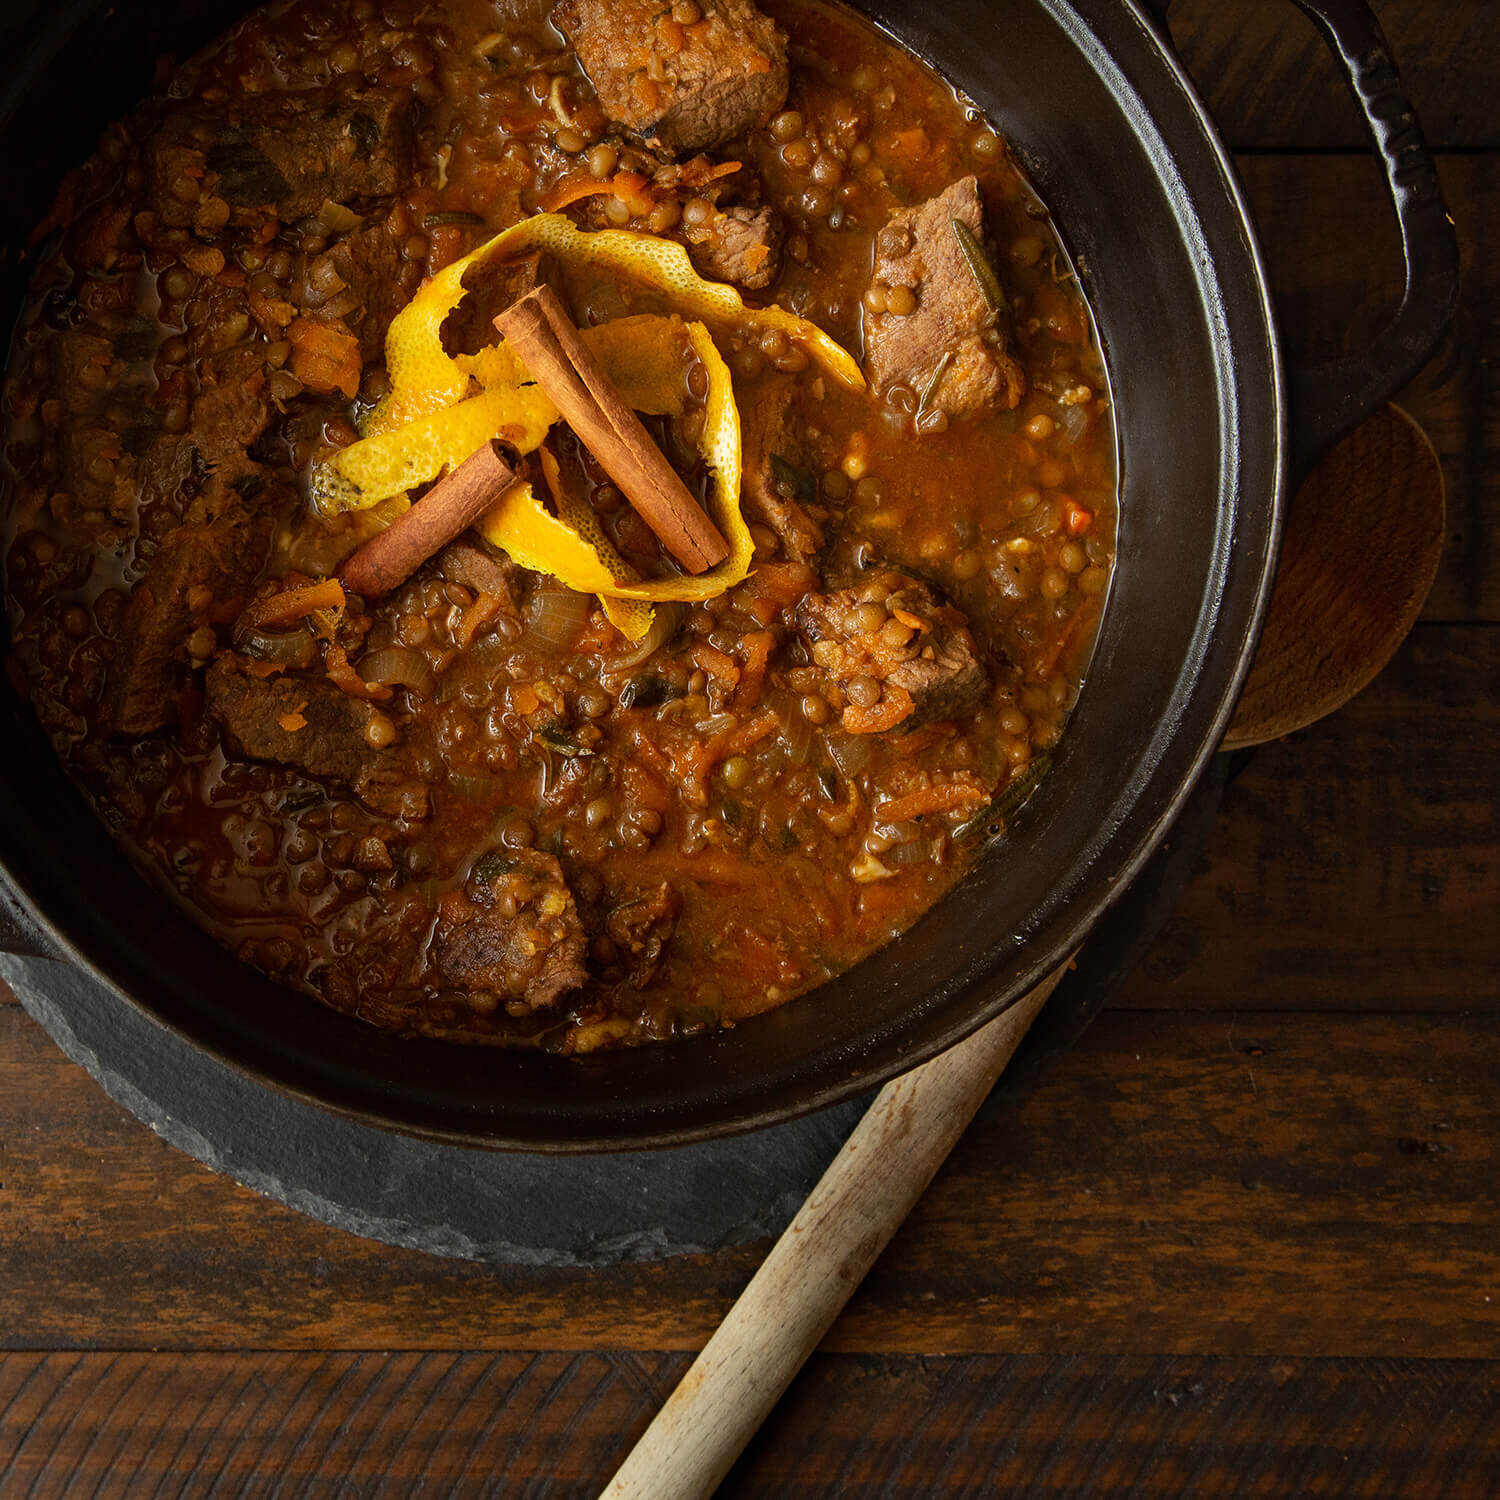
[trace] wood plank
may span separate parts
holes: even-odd
[[[1500,530],[1500,386],[1491,373],[1490,357],[1500,338],[1500,155],[1443,158],[1439,170],[1459,235],[1464,264],[1463,304],[1454,339],[1397,399],[1422,425],[1437,448],[1447,483],[1449,539],[1443,564],[1424,613],[1429,620],[1500,620],[1500,557],[1488,541]],[[1242,156],[1236,159],[1265,254],[1286,347],[1293,359],[1315,360],[1364,348],[1398,303],[1402,277],[1399,242],[1373,159],[1362,156]]]
[[[1500,1340],[1500,1198],[1500,1017],[1206,1015],[1109,1013],[1015,1114],[986,1110],[830,1335],[831,1350],[884,1353],[1169,1353],[1485,1357]],[[14,1008],[0,1022],[0,1348],[686,1349],[702,1344],[764,1249],[593,1272],[478,1267],[383,1248],[320,1226],[212,1175],[127,1119]]]
[[[1500,629],[1420,625],[1384,672],[1342,711],[1287,740],[1261,747],[1227,791],[1201,867],[1145,960],[1111,1003],[1118,1006],[1233,1011],[1253,995],[1258,1008],[1285,1010],[1455,1010],[1500,1008],[1500,694]]]
[[[1174,0],[1170,26],[1182,60],[1229,144],[1241,149],[1364,147],[1363,124],[1331,55],[1310,22],[1286,0]],[[1500,54],[1500,6],[1449,0],[1375,0],[1375,9],[1427,137],[1436,146],[1451,148],[1500,147],[1500,129],[1493,107],[1494,61]]]
[[[1445,1361],[1324,1361],[1074,1356],[918,1358],[821,1355],[812,1360],[719,1492],[722,1499],[857,1495],[867,1500],[988,1494],[1266,1495],[1402,1496],[1409,1500],[1489,1496],[1500,1453],[1500,1364]],[[544,1492],[552,1500],[592,1496],[688,1363],[685,1354],[274,1353],[258,1354],[15,1354],[0,1359],[0,1469],[14,1490],[39,1499],[81,1492],[106,1500],[203,1489],[356,1494],[387,1500],[436,1491],[453,1498]]]

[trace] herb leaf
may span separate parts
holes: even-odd
[[[593,755],[593,750],[584,747],[569,733],[553,725],[547,725],[536,731],[535,736],[550,748],[567,758]]]
[[[1011,779],[997,796],[983,809],[956,829],[953,835],[955,842],[966,841],[981,835],[988,837],[1001,833],[1004,820],[1015,813],[1033,794],[1052,763],[1050,757],[1040,754],[1032,760],[1024,771]]]
[[[229,129],[205,152],[205,163],[209,170],[219,175],[218,193],[233,205],[244,207],[257,207],[275,203],[288,195],[290,190],[286,179],[278,167],[263,154],[240,132]]]
[[[371,116],[363,112],[354,112],[348,122],[347,130],[354,144],[356,160],[369,161],[380,141],[381,135],[380,127]]]
[[[783,498],[794,499],[803,503],[815,502],[817,493],[815,482],[811,474],[779,453],[773,453],[768,455],[774,486]]]
[[[989,308],[998,315],[1006,312],[1007,302],[997,276],[980,242],[968,225],[959,219],[952,219],[951,225],[962,253]]]

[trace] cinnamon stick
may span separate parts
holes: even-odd
[[[551,288],[543,284],[497,315],[493,321],[549,398],[673,557],[691,573],[701,573],[729,556],[729,546],[710,518],[702,510],[588,348]]]
[[[492,439],[437,483],[422,498],[388,528],[360,546],[343,563],[338,573],[347,589],[367,599],[379,598],[395,589],[429,558],[473,524],[518,478],[497,441]]]

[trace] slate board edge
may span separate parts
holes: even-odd
[[[607,1234],[579,1230],[570,1244],[539,1244],[503,1237],[476,1237],[446,1224],[372,1213],[265,1170],[230,1143],[223,1145],[160,1103],[132,1077],[104,1059],[48,990],[46,965],[51,968],[50,988],[86,984],[107,998],[108,992],[53,960],[31,960],[0,954],[0,975],[69,1060],[84,1068],[111,1098],[175,1148],[259,1194],[321,1222],[371,1240],[450,1258],[493,1264],[588,1268],[706,1253],[781,1232],[868,1103],[869,1096],[747,1136],[695,1146],[606,1158],[666,1163],[744,1150],[751,1143],[796,1145],[802,1136],[818,1135],[814,1157],[788,1163],[795,1180],[751,1209],[717,1237],[657,1226]],[[1079,985],[1076,974],[1066,977],[984,1109],[1012,1107],[1083,1033],[1108,996],[1130,972],[1173,909],[1211,827],[1227,780],[1235,773],[1218,756],[1163,847],[1141,875],[1146,889],[1136,904],[1123,897],[1091,936],[1082,956],[1095,982]],[[560,1177],[597,1158],[534,1157],[478,1152],[487,1164],[546,1164],[546,1172]],[[364,1135],[373,1148],[451,1151],[341,1121],[341,1128]],[[268,1094],[263,1086],[240,1079],[243,1090]],[[315,1106],[298,1105],[317,1119],[332,1120]],[[162,1031],[163,1043],[184,1046]],[[203,1066],[221,1067],[194,1053]]]

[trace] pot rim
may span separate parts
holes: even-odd
[[[1244,246],[1259,322],[1252,335],[1264,334],[1271,393],[1265,442],[1275,452],[1271,493],[1254,497],[1265,516],[1263,552],[1244,586],[1249,599],[1232,668],[1223,675],[1211,713],[1202,690],[1202,663],[1189,700],[1200,724],[1197,743],[1172,773],[1175,783],[1152,824],[1136,841],[1103,894],[1071,902],[1070,915],[1050,921],[1051,934],[1040,948],[1028,936],[1016,955],[1024,960],[1000,983],[990,982],[1006,958],[1001,953],[987,975],[965,980],[962,990],[976,992],[977,1001],[918,1041],[874,1061],[852,1059],[852,1069],[808,1087],[799,1098],[693,1123],[643,1118],[625,1140],[616,1133],[541,1140],[494,1130],[403,1118],[356,1100],[337,1099],[235,1053],[218,1038],[166,1015],[109,975],[44,908],[31,885],[6,871],[47,944],[147,1019],[246,1079],[347,1118],[427,1140],[481,1149],[555,1153],[584,1153],[685,1145],[770,1126],[845,1100],[926,1061],[1005,1012],[1070,955],[1153,853],[1176,820],[1230,722],[1264,621],[1274,579],[1289,477],[1287,372],[1264,258],[1244,194],[1216,125],[1178,58],[1147,17],[1140,0],[1105,0],[1138,28],[1165,80],[1180,93],[1208,149]],[[1036,0],[1107,78],[1116,99],[1134,93],[1114,53],[1102,46],[1083,12],[1102,0]],[[1136,122],[1155,169],[1190,197],[1152,114]],[[1135,790],[1139,799],[1157,768],[1149,768]],[[928,60],[929,56],[882,26],[898,43]],[[582,1069],[590,1060],[572,1059],[567,1066]]]

